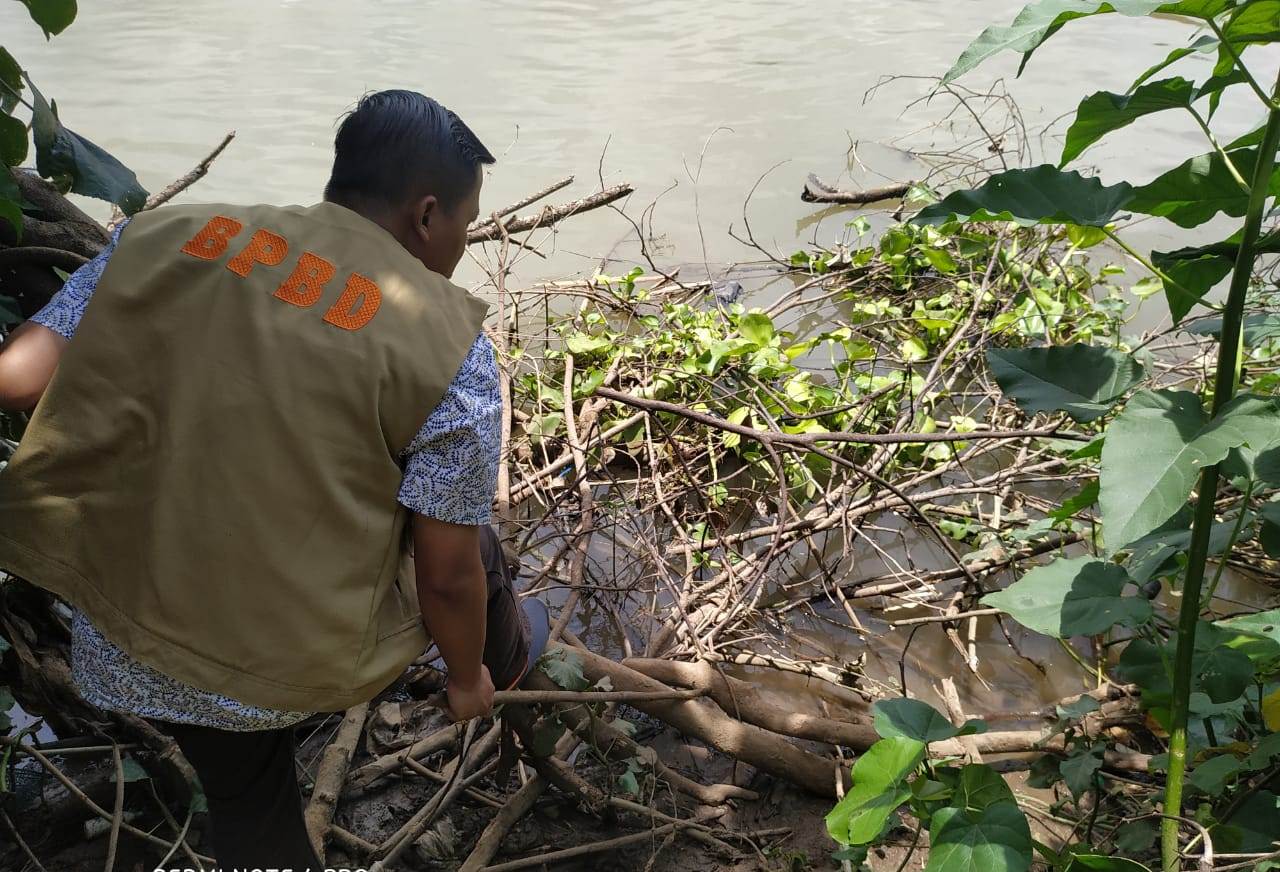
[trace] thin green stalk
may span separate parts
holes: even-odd
[[[1248,183],[1242,176],[1229,155],[1222,147],[1201,114],[1192,106],[1188,106],[1187,109],[1200,127],[1207,139],[1222,159],[1230,174],[1242,190],[1247,194],[1250,190]]]
[[[1221,46],[1230,56],[1237,69],[1241,71],[1251,88],[1270,112],[1275,112],[1280,107],[1275,96],[1269,97],[1242,61],[1241,57],[1235,46],[1228,40],[1220,25],[1210,17],[1207,22],[1220,42]]]
[[[1226,556],[1230,554],[1238,540],[1246,516],[1254,485],[1252,478],[1247,484],[1242,501],[1241,510],[1233,527],[1229,540],[1223,553],[1223,559],[1219,561],[1213,578],[1201,599],[1207,608],[1211,608],[1213,599],[1227,564]],[[1238,380],[1235,386],[1238,390]]]
[[[1187,762],[1187,729],[1196,628],[1200,613],[1201,595],[1209,549],[1209,538],[1214,519],[1214,505],[1219,476],[1219,465],[1214,465],[1203,470],[1199,481],[1186,579],[1183,586],[1174,674],[1168,768],[1161,838],[1163,872],[1178,872],[1180,865],[1178,849],[1178,822],[1168,816],[1181,816],[1184,781]],[[1270,111],[1254,173],[1242,236],[1224,312],[1215,380],[1212,411],[1215,415],[1234,395],[1245,298],[1252,275],[1256,247],[1280,139],[1280,107],[1274,100],[1267,100]],[[1280,97],[1279,76],[1274,91]]]

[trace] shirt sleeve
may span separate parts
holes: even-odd
[[[71,274],[60,290],[53,295],[48,303],[29,320],[44,326],[67,339],[71,339],[78,326],[91,297],[125,226],[127,221],[116,228],[107,246],[94,258]]]
[[[409,510],[446,522],[463,525],[489,524],[497,482],[501,437],[502,403],[494,349],[483,332],[477,338],[441,401],[406,450],[404,457],[404,474],[398,500]]]

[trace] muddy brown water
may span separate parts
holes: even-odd
[[[327,174],[335,118],[361,91],[402,86],[429,92],[460,112],[501,159],[488,175],[482,209],[497,208],[568,174],[579,178],[565,196],[624,181],[634,184],[632,215],[654,201],[652,250],[662,262],[714,274],[731,262],[760,257],[726,232],[743,230],[744,199],[763,175],[748,208],[752,228],[762,244],[784,255],[810,242],[829,243],[841,235],[852,211],[806,205],[797,196],[806,173],[850,187],[921,178],[927,168],[911,151],[943,146],[969,134],[962,122],[921,132],[942,114],[942,104],[903,110],[932,86],[918,77],[888,84],[869,100],[863,95],[886,76],[938,76],[985,24],[1010,20],[1021,4],[1007,0],[812,2],[801,7],[767,0],[626,3],[619,0],[478,0],[466,4],[416,0],[358,4],[327,0],[228,0],[204,8],[170,0],[138,0],[128,3],[82,3],[76,23],[47,44],[19,4],[0,4],[0,38],[59,105],[63,121],[120,156],[153,191],[188,170],[230,129],[239,135],[206,178],[185,196],[190,201],[308,202],[315,200]],[[1016,59],[1002,58],[964,80],[980,91],[1002,78],[1022,109],[1035,155],[1056,158],[1064,126],[1051,123],[1094,89],[1122,89],[1135,75],[1193,37],[1187,23],[1107,17],[1073,25],[1041,49],[1022,79],[1012,80]],[[1023,708],[1081,689],[1075,667],[1052,641],[1022,635],[1023,649],[1049,666],[1046,675],[1013,655],[993,622],[983,618],[978,646],[985,685],[957,664],[959,657],[936,626],[915,634],[907,683],[923,697],[940,676],[952,675],[975,712]],[[598,212],[536,242],[545,258],[526,256],[515,270],[519,282],[590,274],[608,259],[633,260],[637,253],[631,225],[610,212]],[[1105,166],[1107,178],[1148,179],[1205,148],[1192,119],[1167,112],[1134,125],[1089,151],[1087,162]],[[862,614],[875,644],[811,618],[794,629],[844,661],[866,655],[869,676],[893,684],[904,633],[885,633],[881,615]],[[1252,129],[1261,115],[1244,89],[1235,89],[1217,115],[1227,136]],[[1139,248],[1180,245],[1188,236],[1149,220],[1131,236]],[[1223,594],[1262,606],[1270,594],[1229,576]],[[941,564],[926,544],[911,543],[912,558],[924,569]],[[1177,72],[1203,77],[1213,59],[1195,55]],[[1273,75],[1278,55],[1258,50],[1255,58],[1262,76]],[[485,274],[465,261],[458,278],[479,288]],[[1162,318],[1157,299],[1141,318],[1148,327]],[[1191,238],[1209,242],[1220,230],[1210,226]],[[86,201],[88,210],[104,218],[102,205]]]

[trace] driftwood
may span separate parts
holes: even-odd
[[[813,174],[809,174],[801,194],[801,200],[814,203],[863,205],[888,200],[900,199],[906,196],[913,183],[902,183],[856,191],[840,191],[822,182]]]
[[[548,227],[569,217],[607,205],[629,196],[634,189],[628,184],[614,186],[578,200],[555,207],[547,206],[539,214],[513,218],[499,225],[492,222],[483,223],[468,233],[468,244],[502,239],[504,235],[509,235],[534,229]]]
[[[308,834],[318,857],[324,860],[329,832],[337,802],[351,761],[363,732],[371,704],[365,703],[353,707],[347,711],[335,737],[325,749],[318,768],[311,797],[303,815]]]

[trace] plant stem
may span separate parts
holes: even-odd
[[[1269,98],[1253,75],[1243,63],[1240,54],[1226,36],[1220,25],[1210,17],[1207,22],[1219,40],[1222,47],[1231,57],[1236,67],[1241,71],[1251,88],[1270,112],[1274,112],[1279,107],[1275,96]]]
[[[1204,580],[1219,474],[1219,465],[1203,469],[1198,488],[1187,572],[1182,593],[1174,674],[1169,753],[1169,766],[1164,805],[1161,845],[1164,872],[1178,872],[1180,865],[1178,846],[1178,822],[1168,816],[1181,816],[1185,770],[1187,762],[1187,727],[1196,629],[1200,614],[1201,588]],[[1268,100],[1269,115],[1253,176],[1245,222],[1224,312],[1211,413],[1216,414],[1234,395],[1245,298],[1252,275],[1256,248],[1280,139],[1280,109],[1274,101]],[[1280,96],[1279,77],[1274,91]]]

